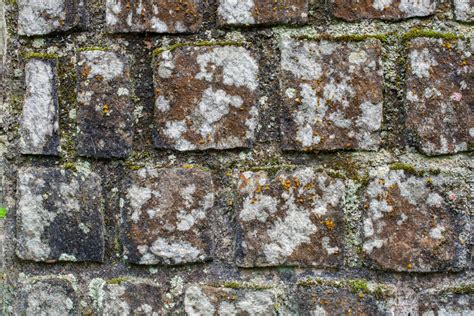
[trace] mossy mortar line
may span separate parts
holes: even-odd
[[[107,280],[106,279],[106,284],[111,285],[120,285],[121,283],[129,281],[129,278],[123,277],[116,277],[118,278],[114,278]]]
[[[393,163],[389,166],[390,170],[403,170],[405,173],[420,177],[422,177],[430,174],[435,175],[439,175],[440,171],[440,170],[437,169],[421,170],[416,169],[415,167],[409,164],[400,162],[395,162],[397,163]]]
[[[169,46],[163,47],[158,48],[153,51],[153,56],[157,56],[165,51],[171,51],[175,50],[179,48],[191,46],[203,47],[204,46],[243,46],[244,44],[243,42],[235,41],[200,41],[196,42],[191,42],[177,43]]]
[[[364,41],[368,39],[377,39],[384,43],[388,41],[388,37],[394,33],[387,33],[385,34],[358,34],[336,35],[327,34],[313,35],[305,35],[295,36],[294,38],[298,40],[319,41],[324,40],[328,41],[343,42],[359,42]]]
[[[22,54],[25,59],[37,59],[52,60],[56,60],[60,58],[61,57],[57,54],[47,53],[31,52],[27,52]]]
[[[458,286],[447,288],[442,290],[441,292],[443,293],[447,293],[463,295],[470,294],[474,294],[474,283],[469,283],[471,284],[461,284]]]
[[[263,290],[272,289],[273,287],[272,285],[258,284],[246,282],[230,281],[226,281],[220,285],[218,284],[213,286],[217,287],[221,287],[235,289],[244,289]]]
[[[428,29],[417,28],[413,28],[406,32],[401,36],[402,40],[402,42],[406,42],[411,40],[412,39],[421,37],[430,38],[440,39],[451,40],[464,39],[464,36],[455,34],[450,32],[440,32]]]
[[[82,47],[77,49],[77,52],[94,51],[110,51],[110,48],[104,47],[92,46],[88,46],[90,47]]]

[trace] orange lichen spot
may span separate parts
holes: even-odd
[[[263,190],[262,189],[261,185],[258,185],[255,192],[258,193],[259,193]]]
[[[287,179],[288,180],[283,180],[282,183],[281,183],[285,190],[288,191],[291,187],[291,181]]]
[[[335,224],[333,220],[334,219],[329,218],[327,219],[323,222],[323,223],[329,231],[330,230],[331,230],[335,228]]]
[[[299,188],[301,184],[298,178],[296,177],[294,177],[293,180],[296,188]]]
[[[408,263],[407,266],[408,269],[411,270],[413,269],[413,265],[410,263]]]
[[[194,167],[194,166],[190,164],[186,164],[182,166],[182,168],[187,169],[193,169]]]
[[[109,112],[109,106],[106,104],[104,104],[103,107],[103,112],[104,114],[108,114]]]
[[[247,186],[249,182],[249,178],[248,180],[242,173],[240,176],[241,184],[239,188],[240,189],[241,189]]]
[[[81,75],[83,78],[87,78],[90,73],[91,69],[90,67],[86,66],[84,67],[83,68],[81,74]]]

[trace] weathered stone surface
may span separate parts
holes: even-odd
[[[78,131],[77,152],[82,156],[104,158],[118,157],[122,158],[127,156],[132,147],[133,135],[132,125],[133,121],[133,105],[131,101],[131,89],[129,69],[125,58],[114,52],[94,50],[80,52],[78,58],[78,76],[79,84],[77,100],[78,104],[77,120],[78,124]]]
[[[397,20],[414,17],[422,17],[431,15],[435,13],[437,6],[437,0],[431,0],[419,1],[411,0],[329,0],[329,6],[330,10],[333,15],[339,18],[350,21],[365,19]]]
[[[215,149],[224,149],[250,146],[253,139],[258,115],[256,90],[258,86],[257,76],[258,72],[258,65],[251,53],[246,48],[235,46],[189,46],[171,50],[167,50],[156,56],[154,68],[156,102],[154,119],[155,125],[155,133],[154,138],[155,146],[159,148],[171,148],[181,151]]]
[[[180,264],[204,261],[210,259],[211,243],[209,225],[209,216],[214,203],[213,185],[211,175],[207,172],[197,169],[161,169],[143,168],[133,173],[132,179],[127,188],[122,212],[124,220],[124,234],[125,254],[129,262],[140,264]]]
[[[237,208],[238,235],[237,240],[237,262],[239,266],[247,267],[284,265],[330,267],[338,266],[342,260],[343,222],[342,200],[344,195],[345,185],[341,180],[335,180],[322,173],[316,173],[310,168],[302,168],[291,172],[287,171],[280,171],[272,178],[265,171],[253,172],[249,171],[241,173],[238,188],[239,194]]]
[[[296,290],[294,295],[297,306],[297,315],[389,315],[388,311],[385,307],[382,300],[376,299],[374,295],[352,288],[345,287],[338,284],[337,286],[323,285],[299,285]],[[340,282],[343,283],[345,279]]]
[[[440,39],[416,38],[410,42],[406,86],[406,123],[408,132],[416,146],[424,153],[428,155],[450,154],[468,150],[469,146],[474,140],[474,114],[471,108],[474,103],[474,94],[470,88],[474,85],[474,64],[471,56],[472,50],[462,41],[452,41]]]
[[[474,297],[472,293],[463,295],[455,294],[447,294],[432,295],[428,294],[420,296],[418,309],[419,315],[427,316],[432,315],[474,315]]]
[[[18,200],[17,209],[17,255],[21,258],[27,260],[51,262],[62,261],[102,261],[104,249],[103,224],[103,216],[101,211],[102,197],[101,179],[94,173],[85,171],[76,174],[69,170],[63,170],[56,168],[29,168],[20,169],[18,176],[17,191]]]
[[[106,21],[108,29],[112,32],[145,32],[168,33],[192,33],[196,32],[200,29],[202,22],[202,9],[200,0],[182,0],[178,1],[170,0],[140,0],[136,1],[122,0],[106,0]]]
[[[289,39],[284,39],[282,43],[281,62],[281,91],[284,102],[281,126],[283,148],[287,150],[326,150],[349,149],[377,150],[380,142],[379,132],[382,120],[383,94],[383,71],[381,63],[381,46],[378,40],[370,39],[359,42],[313,41]]]
[[[218,10],[218,23],[221,25],[251,25],[262,24],[266,25],[279,24],[299,24],[306,23],[308,19],[308,0],[285,0],[281,1],[267,0],[246,0],[242,1],[232,0],[220,0]]]
[[[160,315],[162,307],[161,297],[162,293],[159,287],[150,283],[141,281],[127,280],[119,280],[116,282],[113,280],[104,284],[102,289],[103,293],[103,296],[98,298],[102,301],[95,303],[100,306],[99,310],[102,315]]]
[[[443,176],[422,177],[413,175],[403,170],[388,170],[388,168],[380,168],[376,172],[374,177],[368,186],[365,198],[363,221],[363,251],[365,255],[367,264],[378,269],[400,271],[428,272],[433,271],[454,271],[465,268],[467,259],[468,223],[466,194],[461,186],[452,183]]]
[[[23,110],[20,125],[20,149],[23,154],[54,155],[58,155],[59,151],[59,135],[58,108],[56,68],[56,60],[51,60],[30,59],[25,67],[26,79],[26,93],[24,97]]]
[[[77,295],[72,285],[68,280],[61,278],[41,278],[43,279],[32,280],[24,284],[20,289],[16,298],[15,307],[15,315],[78,315],[78,304],[79,306]]]
[[[474,1],[472,0],[454,0],[454,12],[457,20],[465,22],[473,22],[474,20]]]
[[[185,298],[185,311],[187,315],[271,315],[275,314],[275,304],[277,303],[275,294],[267,290],[235,289],[205,286],[191,285],[186,289]]]
[[[68,31],[83,24],[85,11],[83,7],[85,2],[78,0],[49,0],[45,1],[39,0],[17,0],[19,12],[18,15],[18,31],[20,35],[25,35],[29,36],[38,35],[44,35],[55,32],[61,32]]]

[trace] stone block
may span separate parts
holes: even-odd
[[[420,296],[418,309],[419,315],[470,315],[474,314],[474,297],[471,289],[471,293],[461,294],[446,293],[434,294],[424,294]]]
[[[59,133],[58,110],[57,82],[56,69],[56,60],[30,59],[27,63],[25,69],[25,74],[26,92],[24,98],[22,114],[20,125],[20,149],[23,154],[50,155],[58,155],[60,143]]]
[[[408,0],[390,0],[386,1],[376,0],[329,0],[329,6],[330,12],[336,17],[349,21],[354,21],[364,19],[398,20],[416,17],[425,17],[434,14],[436,11],[438,2],[435,0],[426,0],[422,1]]]
[[[345,190],[345,184],[340,180],[331,178],[323,173],[316,173],[310,168],[301,168],[294,171],[280,171],[273,177],[264,171],[253,172],[249,171],[241,173],[238,185],[238,200],[236,213],[238,225],[237,246],[237,264],[242,267],[291,266],[337,267],[342,262],[343,237],[343,216],[342,201]]]
[[[182,0],[178,1],[170,0],[140,0],[136,1],[122,0],[106,0],[106,23],[109,31],[115,33],[142,32],[165,33],[194,33],[200,30],[202,22],[202,5],[200,0]]]
[[[133,134],[133,105],[131,101],[132,92],[129,69],[126,58],[114,52],[97,50],[79,52],[78,60],[78,110],[77,115],[78,131],[77,150],[79,155],[88,157],[103,158],[125,158],[132,148]]]
[[[218,10],[218,24],[230,26],[263,25],[288,24],[305,24],[308,20],[308,0],[284,0],[280,1],[268,0],[220,0]]]
[[[254,137],[254,131],[257,124],[258,108],[257,110],[258,66],[252,53],[243,47],[226,45],[217,45],[213,46],[188,46],[163,51],[156,56],[154,65],[155,95],[156,99],[154,119],[155,127],[154,141],[157,148],[169,148],[183,151],[213,149],[226,149],[250,146]]]
[[[377,150],[380,143],[380,131],[382,120],[383,96],[383,71],[381,57],[381,46],[379,40],[369,39],[360,42],[318,41],[284,39],[282,43],[281,58],[281,91],[283,102],[283,113],[281,121],[282,145],[284,150],[313,151],[327,151],[345,149]]]
[[[129,262],[137,264],[182,264],[205,261],[211,259],[211,242],[209,218],[214,202],[213,184],[211,176],[208,172],[197,169],[162,169],[144,168],[132,173],[131,181],[127,185],[126,193],[122,211],[124,222],[124,232],[123,237],[126,257]]]
[[[471,108],[474,103],[474,94],[471,88],[474,84],[474,63],[471,56],[472,51],[465,42],[440,39],[416,38],[409,43],[408,67],[406,77],[406,126],[412,141],[417,148],[425,154],[430,155],[452,154],[468,150],[474,141],[474,113]]]
[[[92,172],[84,174],[56,168],[28,167],[20,170],[18,174],[17,192],[18,200],[16,217],[17,231],[17,254],[21,259],[45,262],[68,261],[102,261],[104,249],[104,221],[102,211],[102,189],[100,177]]]
[[[416,272],[457,271],[467,267],[468,216],[467,211],[469,204],[466,191],[462,184],[454,182],[444,176],[421,176],[412,174],[402,169],[387,170],[389,168],[379,168],[370,182],[365,195],[363,222],[363,251],[368,265],[378,269],[395,271]]]
[[[454,0],[454,10],[455,16],[458,21],[467,22],[473,22],[474,20],[474,1],[472,0]]]

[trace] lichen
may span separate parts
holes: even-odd
[[[233,281],[225,281],[227,282],[223,282],[220,286],[219,284],[213,286],[220,287],[236,289],[246,289],[259,290],[263,290],[270,289],[274,287],[273,285],[263,284],[259,284],[247,282]]]
[[[56,60],[60,58],[61,57],[57,54],[48,53],[32,52],[27,52],[23,54],[23,57],[26,59],[35,59]]]
[[[244,44],[243,42],[229,41],[199,41],[197,42],[192,42],[176,43],[172,45],[167,46],[158,48],[153,51],[153,56],[157,56],[165,51],[171,51],[175,50],[179,48],[190,46],[243,46]]]

